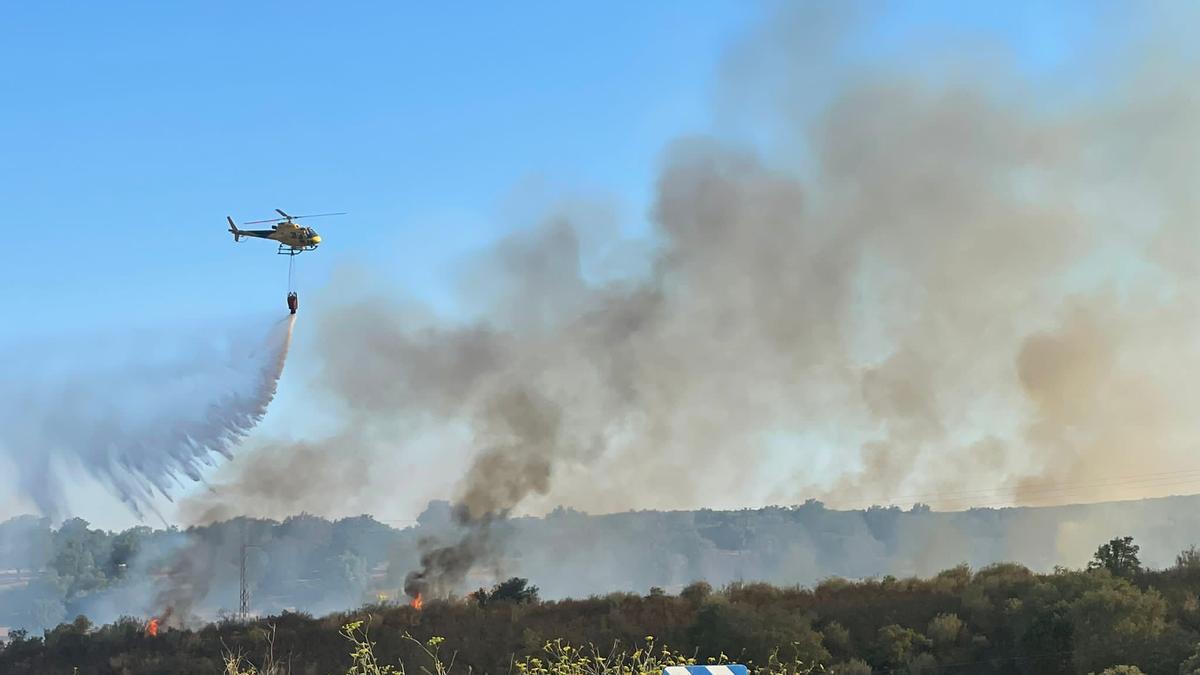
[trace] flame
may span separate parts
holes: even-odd
[[[156,618],[151,618],[147,625],[146,632],[150,637],[156,637],[158,634],[158,628],[159,620]]]
[[[410,606],[419,611],[423,608],[423,598],[421,594],[419,594],[411,601]]]

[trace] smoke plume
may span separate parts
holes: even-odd
[[[80,469],[101,483],[142,518],[158,496],[171,498],[172,489],[184,479],[201,481],[201,470],[218,456],[231,458],[233,448],[265,415],[284,365],[291,338],[294,316],[255,331],[223,333],[210,328],[188,335],[128,336],[120,340],[86,339],[9,353],[0,414],[0,452],[15,465],[18,493],[32,501],[41,513],[58,519],[68,511],[66,477]],[[38,366],[37,376],[24,376],[31,363]]]
[[[157,584],[154,609],[159,612],[155,617],[164,627],[181,628],[197,621],[197,610],[199,605],[209,594],[216,576],[217,554],[223,550],[213,542],[207,541],[198,533],[189,533],[186,543],[169,558]]]
[[[412,485],[448,472],[461,477],[454,492],[466,538],[431,547],[409,584],[447,589],[492,548],[491,523],[516,510],[538,511],[559,503],[599,512],[631,508],[714,507],[818,496],[838,503],[925,494],[989,490],[1017,503],[1040,501],[1029,485],[1176,469],[1189,461],[1200,430],[1200,391],[1191,385],[1200,363],[1196,254],[1200,166],[1200,88],[1191,68],[1195,53],[1151,16],[1152,35],[1121,35],[1096,53],[1083,43],[1064,64],[1033,74],[1002,54],[957,54],[952,68],[931,68],[918,48],[874,60],[844,56],[876,27],[866,11],[815,17],[811,9],[791,8],[748,39],[724,72],[743,89],[761,87],[753,114],[776,123],[771,140],[759,148],[711,137],[682,138],[665,149],[645,242],[622,239],[620,223],[583,230],[570,205],[506,237],[473,264],[464,283],[469,319],[441,317],[430,307],[350,300],[320,316],[321,389],[346,409],[346,424],[325,450],[381,467],[421,452],[431,435],[472,449],[462,469],[437,460],[415,475],[384,470],[318,485],[322,493],[386,492],[384,481]],[[644,273],[605,274],[605,260],[630,249],[648,252]],[[317,496],[295,495],[286,505],[302,508]],[[252,484],[247,474],[234,474],[230,486]]]

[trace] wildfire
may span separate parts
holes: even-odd
[[[410,606],[419,611],[423,608],[423,598],[421,594],[419,594],[411,601]]]
[[[151,637],[156,637],[158,634],[158,630],[159,618],[151,618],[147,625],[146,630],[147,635]]]

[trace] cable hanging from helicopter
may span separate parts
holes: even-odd
[[[275,210],[282,218],[243,222],[244,225],[271,223],[271,230],[243,230],[238,228],[231,217],[227,216],[230,231],[236,243],[244,237],[268,239],[277,242],[277,255],[289,255],[289,270],[287,303],[291,313],[295,315],[298,304],[298,295],[295,289],[295,256],[305,251],[315,250],[321,241],[320,235],[312,228],[299,225],[294,221],[305,218],[345,215],[345,212],[314,214],[292,216],[277,208]]]
[[[289,256],[288,292],[287,299],[287,305],[291,314],[295,314],[298,308],[298,294],[295,288],[295,256]]]

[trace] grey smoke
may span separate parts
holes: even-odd
[[[599,513],[633,507],[688,507],[819,496],[835,501],[887,500],[899,494],[1011,488],[1016,502],[1039,500],[1021,487],[1069,478],[1078,481],[1189,466],[1200,427],[1195,373],[1200,369],[1197,245],[1200,110],[1193,51],[1154,16],[1150,35],[1129,35],[1092,59],[1081,57],[1037,79],[995,58],[966,53],[953,69],[930,70],[919,56],[878,63],[845,61],[845,45],[871,28],[871,12],[835,12],[799,7],[750,37],[728,71],[770,91],[758,97],[778,127],[766,152],[713,138],[684,138],[666,147],[652,207],[649,272],[596,281],[595,264],[630,242],[579,230],[569,208],[504,238],[466,273],[472,317],[448,319],[417,305],[352,299],[322,312],[316,332],[322,371],[319,387],[347,410],[345,426],[325,444],[328,452],[381,468],[418,449],[432,428],[472,449],[469,462],[442,461],[414,474],[381,470],[310,483],[315,489],[273,501],[275,508],[304,508],[323,493],[360,494],[449,474],[461,477],[453,494],[468,527],[467,539],[431,549],[419,578],[462,577],[458,554],[487,557],[488,525],[508,513],[566,504]],[[221,496],[254,494],[255,476],[235,470]],[[779,156],[775,148],[800,149],[803,157]],[[1086,91],[1064,86],[1086,80]]]
[[[31,500],[39,512],[57,519],[67,513],[68,472],[80,469],[101,483],[140,516],[144,516],[158,496],[169,498],[182,483],[201,480],[201,471],[217,457],[231,458],[235,446],[262,418],[274,395],[287,353],[293,321],[291,317],[246,329],[232,330],[207,326],[198,331],[105,339],[81,334],[55,344],[8,351],[3,368],[7,376],[0,383],[0,453],[15,465],[18,495]]]
[[[403,592],[411,598],[444,598],[459,590],[474,566],[480,561],[493,553],[491,525],[494,519],[508,514],[488,515],[472,518],[467,510],[461,506],[455,509],[454,520],[462,531],[451,544],[443,544],[433,537],[426,537],[419,541],[420,552],[420,568],[406,573],[403,584]]]

